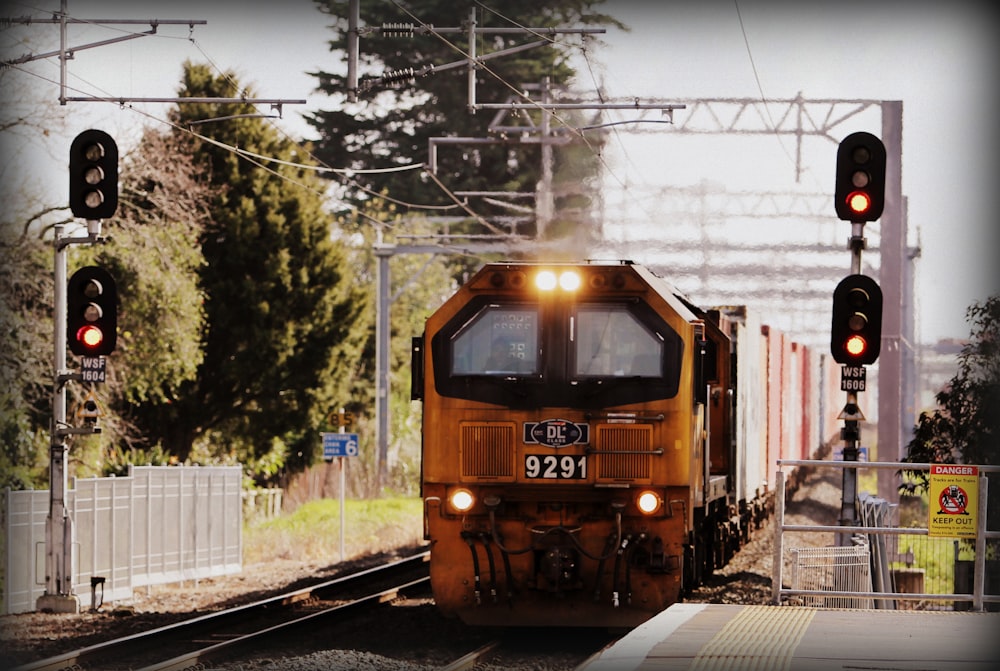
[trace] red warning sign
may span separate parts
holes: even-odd
[[[976,520],[978,493],[978,466],[940,464],[930,466],[930,495],[928,535],[958,538],[974,538],[976,534],[977,520]]]

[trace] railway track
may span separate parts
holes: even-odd
[[[477,649],[460,657],[446,666],[442,667],[442,671],[470,671],[492,654],[501,645],[501,641],[492,641]]]
[[[544,628],[514,628],[503,632],[498,637],[465,654],[451,662],[434,668],[446,671],[474,671],[478,669],[503,669],[507,671],[528,671],[537,669],[570,670],[597,654],[618,636],[605,629],[585,629],[573,628],[549,630]]]
[[[545,629],[516,631],[492,641],[501,631],[463,627],[453,619],[440,617],[430,599],[408,590],[405,594],[416,598],[394,600],[392,609],[352,611],[320,621],[316,615],[295,638],[286,634],[286,645],[279,651],[253,648],[253,639],[244,640],[247,651],[242,653],[231,647],[227,656],[240,662],[216,664],[209,668],[233,668],[255,656],[268,661],[325,653],[331,661],[331,667],[315,665],[309,668],[339,668],[332,665],[357,654],[363,668],[397,671],[405,659],[408,668],[435,669],[537,669],[544,659],[544,668],[566,670],[575,668],[613,638],[606,631]],[[773,535],[768,522],[736,556],[690,597],[690,601],[749,605],[766,603],[772,593],[769,580]],[[835,513],[841,497],[838,481],[824,472],[804,476],[801,490],[790,503],[790,515],[804,521],[826,520],[832,509]],[[284,594],[259,603],[266,604],[285,602],[297,604],[303,617],[307,606],[334,606],[349,601],[355,578],[380,572],[372,570]],[[114,651],[119,639],[16,668],[21,669],[43,669],[130,668],[125,664],[111,664],[117,654],[125,655],[126,646]],[[195,634],[203,641],[189,650],[221,643],[222,632],[213,630],[211,614],[180,623],[186,627],[203,620],[203,630]],[[370,594],[388,592],[372,600],[391,598],[393,584],[383,583],[368,590]],[[155,645],[170,652],[158,658],[164,661],[180,656],[182,650],[169,643]],[[151,651],[143,655],[128,654],[146,661],[131,665],[131,669],[154,663]],[[155,639],[138,634],[133,637],[138,647],[153,646]],[[425,553],[413,559],[424,570]],[[330,588],[329,592],[313,597],[310,593]],[[338,603],[318,603],[337,598]],[[268,607],[279,611],[280,604]]]
[[[296,629],[320,618],[328,618],[394,599],[402,592],[429,588],[428,553],[424,552],[407,558],[249,604],[192,618],[181,622],[98,644],[17,667],[14,671],[56,671],[64,669],[100,668],[110,671],[117,669],[141,669],[145,671],[174,671],[203,667],[206,663],[236,654],[242,649],[252,648],[270,637]]]

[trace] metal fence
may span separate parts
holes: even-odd
[[[998,555],[1000,532],[988,530],[989,475],[1000,473],[999,466],[978,466],[977,524],[975,538],[961,541],[956,538],[932,536],[927,527],[927,499],[908,502],[919,510],[902,518],[900,505],[862,494],[857,503],[859,524],[787,524],[785,518],[785,466],[845,469],[891,469],[895,471],[928,471],[932,465],[888,462],[857,462],[802,460],[779,460],[776,482],[776,514],[772,593],[772,603],[788,601],[812,606],[936,610],[984,610],[985,603],[994,611],[1000,603],[1000,563]],[[833,545],[794,547],[794,539],[802,535],[823,533],[849,539]]]
[[[130,467],[128,477],[75,479],[66,494],[67,507],[74,521],[73,566],[73,593],[81,597],[98,591],[103,601],[130,599],[135,588],[236,573],[242,570],[242,469],[238,467]],[[6,614],[31,611],[45,588],[45,524],[49,506],[48,490],[8,491],[1,497],[5,564],[2,612]]]
[[[860,594],[873,592],[868,547],[859,545],[845,546],[790,548],[792,569],[791,590],[808,596],[802,597],[802,605],[808,606],[846,608],[873,608],[873,599],[866,597],[831,597],[826,594],[832,586],[845,591]]]
[[[243,490],[242,494],[244,519],[248,521],[273,519],[281,514],[283,502],[284,490],[280,488],[255,488]]]

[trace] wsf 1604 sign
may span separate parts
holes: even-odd
[[[103,356],[91,357],[85,356],[81,358],[81,382],[106,383],[106,361]]]

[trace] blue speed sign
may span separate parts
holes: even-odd
[[[324,459],[331,459],[334,457],[352,457],[358,455],[358,434],[354,433],[322,433],[323,445]]]

